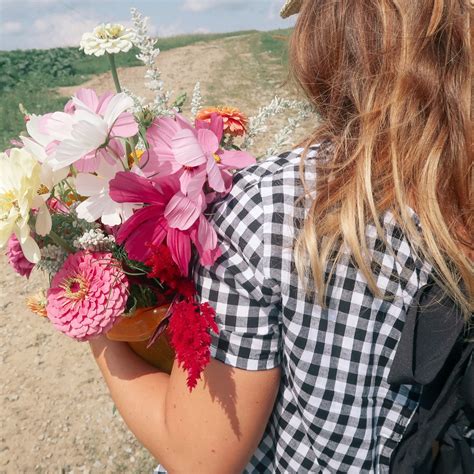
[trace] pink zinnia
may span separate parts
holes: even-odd
[[[125,310],[128,294],[128,280],[121,268],[120,263],[110,253],[82,251],[69,256],[62,267],[53,279],[48,294],[47,312],[48,317],[57,329],[70,337],[83,341],[88,340],[109,331]]]
[[[15,235],[12,235],[8,241],[8,245],[7,254],[10,264],[13,268],[19,275],[29,277],[35,265],[27,260],[23,252],[19,241]]]

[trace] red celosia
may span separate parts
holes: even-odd
[[[146,263],[151,269],[147,276],[151,278],[157,278],[166,285],[171,293],[176,295],[176,300],[171,309],[171,314],[168,327],[172,345],[175,351],[178,362],[188,373],[187,383],[190,390],[194,388],[204,369],[210,360],[210,352],[209,348],[211,341],[210,330],[219,331],[215,322],[215,311],[208,303],[198,304],[194,299],[197,293],[194,282],[188,278],[183,277],[172,257],[169,248],[164,244],[158,245],[148,245],[152,253]]]
[[[147,276],[150,278],[157,278],[170,289],[185,299],[192,299],[196,294],[195,284],[189,279],[182,276],[179,268],[174,261],[172,257],[169,249],[164,243],[158,246],[154,245],[148,245],[152,252],[146,263],[151,269]]]
[[[202,372],[210,360],[210,352],[209,348],[211,341],[210,329],[217,333],[218,329],[215,320],[215,310],[207,303],[200,304],[186,299],[175,304],[173,308],[173,313],[168,326],[169,333],[171,337],[171,342],[175,350],[178,363],[184,369],[188,372],[187,384],[190,391],[195,387]]]
[[[180,270],[172,258],[169,248],[164,244],[156,245],[150,244],[149,246],[151,253],[146,263],[151,269],[147,276],[150,278],[157,278],[164,284],[175,291],[178,285],[178,281],[182,278]]]
[[[194,282],[188,279],[183,278],[177,282],[176,290],[183,298],[188,300],[192,300],[197,293],[194,283]]]

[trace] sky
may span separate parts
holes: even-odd
[[[282,20],[279,16],[279,10],[285,2],[281,0],[0,0],[0,50],[47,48],[65,46],[78,46],[82,33],[90,31],[97,25],[104,22],[119,23],[130,25],[130,8],[135,7],[144,15],[149,17],[150,32],[156,36],[172,36],[185,33],[225,32],[252,29],[265,30],[289,27],[293,24],[292,20]]]

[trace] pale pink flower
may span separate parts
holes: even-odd
[[[114,93],[110,91],[106,92],[99,97],[93,89],[81,88],[75,94],[66,105],[64,111],[73,114],[76,110],[81,109],[90,111],[90,112],[104,116],[108,105],[110,101],[114,96]]]
[[[119,138],[128,138],[137,134],[138,126],[132,114],[126,111],[133,106],[133,100],[124,93],[114,94],[107,93],[98,98],[94,91],[81,89],[67,106],[68,112],[56,112],[42,117],[41,127],[50,139],[46,152],[49,156],[48,162],[55,171],[74,164],[79,171],[86,172],[96,171],[101,159],[112,161],[118,144],[112,145]]]
[[[82,341],[88,340],[109,331],[124,312],[128,296],[128,281],[118,261],[110,253],[81,251],[70,255],[53,279],[47,295],[47,313],[50,320],[57,329],[72,338]]]
[[[7,250],[7,255],[9,262],[12,267],[19,275],[29,277],[35,265],[28,260],[26,258],[23,252],[19,241],[15,235],[12,235],[9,240]]]

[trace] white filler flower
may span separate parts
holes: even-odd
[[[103,56],[106,52],[110,54],[116,54],[122,52],[127,52],[133,47],[134,35],[133,31],[120,24],[112,24],[108,23],[97,26],[92,33],[88,32],[83,34],[80,44],[80,49],[83,49],[86,55]]]
[[[37,160],[26,150],[13,148],[8,156],[5,152],[0,154],[0,250],[6,246],[11,235],[15,234],[20,242],[25,257],[33,263],[38,263],[41,257],[39,247],[32,237],[29,222],[30,210],[34,208],[38,209],[36,220],[36,232],[41,235],[47,235],[51,229],[51,217],[43,199],[38,193],[41,186],[41,167]]]

